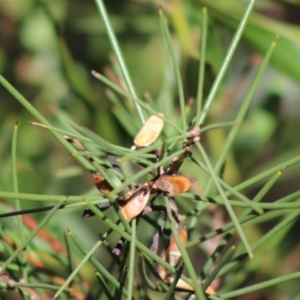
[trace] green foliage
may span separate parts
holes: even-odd
[[[0,262],[1,268],[0,299],[29,299],[35,296],[40,299],[153,299],[188,299],[194,292],[197,299],[230,299],[248,297],[252,299],[295,299],[300,293],[299,287],[297,226],[300,212],[299,192],[299,66],[299,25],[290,23],[289,12],[300,8],[296,2],[255,1],[220,0],[216,1],[164,1],[160,9],[151,1],[108,1],[106,9],[102,1],[26,1],[17,7],[12,0],[1,3],[1,34],[4,41],[0,49],[0,73],[1,159],[0,189],[1,225]],[[129,187],[133,194],[138,184],[150,182],[152,190],[160,166],[166,170],[180,156],[180,173],[196,180],[188,192],[175,196],[174,204],[165,194],[159,194],[154,203],[165,209],[165,214],[154,212],[127,222],[118,201]],[[130,148],[134,137],[148,117],[158,113],[165,115],[163,132],[153,145],[135,151]],[[181,257],[178,264],[168,261],[161,252],[172,238]],[[113,189],[100,194],[94,186],[91,174],[99,171]],[[201,125],[201,142],[191,139],[191,129]],[[278,8],[286,13],[286,20],[277,20],[270,17]],[[110,164],[108,151],[117,158],[120,170],[116,171]],[[121,236],[124,243],[120,256],[112,253]],[[184,282],[193,287],[193,292],[178,291],[178,284]],[[96,216],[92,218],[80,218],[85,207]],[[113,206],[102,212],[95,205],[111,202]],[[163,225],[165,229],[159,239],[158,251],[154,251],[153,246]],[[207,296],[205,292],[210,286],[216,290],[216,295]],[[179,233],[183,228],[189,233],[186,242]],[[152,154],[156,149],[163,150],[161,156]],[[161,271],[171,274],[171,278],[163,277]],[[72,144],[66,139],[66,135],[74,139]],[[186,142],[192,155],[187,155]]]

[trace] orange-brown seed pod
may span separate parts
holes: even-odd
[[[172,236],[166,249],[162,252],[161,257],[164,260],[169,262],[171,266],[176,266],[177,263],[181,256],[181,254],[179,250],[174,237]],[[182,229],[178,231],[178,234],[183,245],[186,247],[187,241],[187,234],[186,230]],[[159,266],[158,271],[161,278],[165,280],[166,279],[168,274],[170,272],[160,265]]]
[[[181,256],[181,254],[179,250],[175,240],[174,237],[171,237],[170,241],[167,248],[166,249],[161,256],[164,260],[167,260],[170,264],[172,266],[176,266],[177,263]],[[173,282],[174,278],[173,276],[169,277],[169,273],[165,268],[160,265],[159,268],[159,273],[162,278],[166,283],[170,284]],[[194,291],[193,287],[192,286],[181,279],[179,279],[176,285],[176,289],[186,291]],[[186,247],[187,241],[187,234],[186,230],[182,229],[178,231],[178,234],[183,245]],[[205,291],[207,294],[216,295],[214,289],[209,286]],[[201,282],[199,282],[199,285],[201,285]]]
[[[162,191],[165,192],[171,196],[175,196],[185,192],[190,188],[193,181],[189,178],[185,176],[181,175],[162,175],[154,182],[153,187]]]
[[[148,201],[151,189],[150,189],[149,185],[145,185],[140,188],[128,199],[124,205],[121,210],[122,214],[126,220],[131,220],[138,216],[143,210],[145,207]]]
[[[174,237],[172,237],[166,250],[166,255],[170,264],[171,265],[175,267],[178,261],[181,256],[181,254],[179,250]],[[187,241],[187,234],[186,230],[183,229],[178,231],[178,234],[182,243],[184,247],[186,247]]]
[[[113,188],[109,183],[108,181],[103,178],[99,172],[96,172],[98,173],[93,174],[93,180],[95,185],[101,194],[104,195],[108,193],[113,190]],[[106,202],[98,204],[94,205],[100,210],[103,211],[109,208],[111,204],[109,202]],[[91,217],[95,215],[93,211],[88,207],[83,211],[82,217]]]
[[[134,139],[134,143],[135,147],[133,145],[133,149],[136,147],[144,147],[148,146],[154,142],[162,131],[164,125],[163,114],[156,114],[158,115],[153,115],[149,117],[140,130],[137,134]]]

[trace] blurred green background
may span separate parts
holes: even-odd
[[[86,126],[111,142],[127,147],[131,146],[135,128],[126,130],[114,114],[114,105],[108,96],[104,85],[92,77],[90,70],[96,70],[113,79],[118,70],[114,69],[115,62],[103,23],[93,1],[79,0],[46,0],[42,1],[26,0],[0,0],[0,73],[16,88],[53,124],[60,126],[54,112],[65,112],[75,123]],[[226,121],[233,119],[249,87],[263,55],[277,34],[279,34],[278,45],[253,101],[246,119],[235,142],[226,171],[226,178],[231,184],[235,184],[269,167],[299,154],[300,103],[300,26],[300,1],[275,1],[259,0],[257,4],[218,95],[211,109],[207,123]],[[200,34],[200,1],[119,1],[105,1],[108,12],[137,92],[141,98],[146,92],[161,105],[163,97],[177,97],[174,74],[165,74],[165,57],[157,7],[162,6],[169,20],[175,49],[178,53],[186,100],[196,96],[199,57],[198,53]],[[29,193],[78,195],[94,188],[91,177],[49,133],[27,123],[35,120],[4,88],[0,87],[0,190],[12,191],[12,176],[10,154],[12,133],[15,122],[19,122],[18,147],[18,171],[20,192]],[[235,30],[248,1],[224,0],[211,2],[208,7],[209,20],[205,83],[205,97],[219,69]],[[263,264],[251,283],[261,279],[272,278],[275,269],[278,276],[296,271],[300,265],[300,259],[294,257],[300,247],[296,225],[282,241],[283,247],[288,249],[278,254],[282,262],[275,268]],[[82,220],[80,210],[61,211],[51,225],[56,228],[57,239],[61,239],[66,228],[70,228],[80,235],[88,246],[97,239],[97,232],[102,231],[95,220]],[[268,196],[264,201],[272,201],[299,189],[299,165],[287,170]],[[212,161],[218,156],[224,140],[224,131],[213,131],[202,138],[210,151]],[[280,295],[293,296],[300,292],[299,287],[286,283]],[[259,294],[251,299],[284,299],[274,290]],[[11,208],[10,203],[4,199],[0,209],[5,212]],[[21,208],[35,207],[40,203],[24,201]],[[245,192],[250,197],[255,194],[259,186]],[[35,218],[40,219],[43,214],[35,214]],[[165,86],[167,75],[170,84]]]

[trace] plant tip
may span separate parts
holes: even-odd
[[[91,70],[91,74],[96,78],[99,79],[99,75],[100,75],[97,71],[93,70]]]
[[[37,122],[32,121],[28,121],[29,123],[35,126],[39,126],[41,125]]]

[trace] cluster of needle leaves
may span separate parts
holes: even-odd
[[[277,247],[299,216],[299,191],[267,203],[264,198],[281,176],[285,169],[299,162],[300,157],[296,156],[233,186],[225,181],[226,161],[277,42],[277,37],[270,43],[246,96],[237,113],[230,122],[207,125],[207,118],[252,11],[255,1],[249,1],[220,69],[207,96],[203,99],[208,22],[207,7],[201,6],[201,41],[197,97],[191,101],[186,101],[176,54],[164,13],[159,10],[162,33],[171,70],[176,82],[179,105],[174,105],[175,101],[166,100],[166,105],[160,105],[148,95],[142,100],[137,94],[102,0],[96,2],[115,56],[113,61],[115,81],[93,70],[92,75],[108,87],[106,96],[114,106],[113,111],[123,127],[135,135],[151,115],[163,114],[165,123],[161,136],[151,145],[135,150],[109,142],[91,130],[79,125],[60,109],[56,108],[53,113],[57,122],[54,126],[0,74],[0,84],[36,119],[32,124],[39,130],[50,133],[76,160],[89,173],[98,176],[108,184],[109,188],[100,190],[101,194],[94,188],[89,192],[78,195],[53,195],[27,194],[19,192],[17,165],[18,123],[14,128],[12,142],[12,162],[13,192],[0,191],[0,195],[6,202],[14,200],[14,211],[2,213],[0,217],[4,220],[17,219],[14,226],[5,222],[1,223],[1,271],[0,290],[2,299],[98,299],[187,299],[194,296],[198,299],[231,299],[277,286],[288,281],[299,280],[300,271],[253,283],[246,281],[273,247]],[[122,198],[125,204],[117,205],[125,190],[132,189],[136,192],[142,186],[150,183],[156,190],[157,206],[150,205],[151,214],[145,214],[144,210],[129,218],[121,209],[126,206],[127,197]],[[178,172],[196,180],[188,192],[172,197],[170,190],[164,191],[154,184],[162,175],[157,170],[170,170],[175,163],[172,184],[178,184],[181,178],[176,178]],[[87,232],[78,232],[62,221],[73,208],[93,216],[91,223],[98,236],[95,242],[84,243]],[[226,138],[216,161],[211,161],[204,144],[206,132],[220,129],[226,131]],[[264,234],[255,239],[243,225],[253,226],[271,221],[277,222]],[[242,192],[258,183],[262,184],[251,200]],[[24,201],[37,201],[48,204],[41,207],[22,209]],[[200,128],[201,139],[193,140],[192,128]],[[64,239],[55,234],[55,228],[64,226]],[[45,212],[42,218],[37,221],[31,214]],[[201,187],[199,174],[206,179],[205,186]],[[173,252],[174,259],[166,259],[166,253]],[[187,289],[178,288],[182,281],[188,285]],[[219,217],[220,213],[227,217],[226,221]],[[117,162],[107,159],[112,155]],[[114,209],[108,208],[108,201]],[[94,178],[90,175],[91,184]],[[120,252],[116,252],[115,244]],[[75,218],[80,218],[79,212]]]

